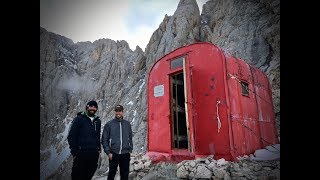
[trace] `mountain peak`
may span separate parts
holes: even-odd
[[[182,11],[194,9],[193,12],[194,10],[198,11],[199,15],[200,14],[198,5],[196,1],[197,0],[180,0],[178,4],[178,6],[176,12],[179,11],[184,10]],[[186,13],[188,12],[190,11],[186,11]]]

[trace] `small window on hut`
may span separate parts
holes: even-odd
[[[172,70],[178,68],[182,68],[183,66],[183,58],[185,57],[179,57],[179,58],[172,60],[170,64],[170,69]]]
[[[248,83],[247,83],[243,81],[241,81],[242,95],[247,96],[249,96],[249,92]]]

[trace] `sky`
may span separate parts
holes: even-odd
[[[165,14],[170,16],[173,15],[178,6],[179,0],[40,0],[40,26],[51,32],[70,38],[74,43],[84,41],[93,41],[104,38],[115,40],[123,40],[127,41],[131,49],[134,51],[137,45],[141,47],[143,52],[153,32],[157,29],[164,18]],[[201,12],[203,4],[209,0],[196,0],[198,4],[200,12]]]

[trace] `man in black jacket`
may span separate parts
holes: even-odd
[[[130,159],[130,154],[133,148],[132,139],[132,132],[131,125],[128,121],[123,119],[123,106],[117,105],[115,108],[115,118],[105,124],[103,131],[102,138],[101,144],[102,143],[105,152],[108,156],[109,160],[109,171],[108,180],[113,180],[117,171],[118,164],[120,169],[120,174],[121,180],[126,180],[128,179]]]
[[[86,111],[82,112],[79,112],[72,122],[72,124],[68,136],[68,141],[73,159],[73,164],[71,176],[73,180],[90,180],[94,174],[97,168],[98,158],[101,151],[100,137],[101,127],[101,120],[95,114],[98,108],[97,101],[89,101],[86,106]]]

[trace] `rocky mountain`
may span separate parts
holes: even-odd
[[[97,114],[101,117],[103,126],[113,115],[112,108],[119,103],[124,105],[125,117],[129,117],[133,129],[134,153],[142,153],[146,151],[147,139],[147,110],[146,87],[148,73],[153,63],[164,55],[179,47],[200,41],[206,41],[214,43],[230,54],[245,60],[265,72],[269,78],[273,89],[273,100],[277,117],[278,136],[280,136],[280,14],[280,0],[250,0],[246,1],[236,0],[209,0],[202,8],[201,15],[196,0],[180,0],[176,12],[171,16],[165,16],[162,22],[150,38],[148,45],[144,51],[138,46],[134,51],[130,49],[126,41],[114,41],[110,39],[100,39],[93,42],[83,42],[75,43],[65,37],[50,32],[40,27],[40,159],[40,171],[41,179],[70,179],[72,162],[66,138],[71,122],[77,112],[84,110],[86,102],[94,98],[98,103],[99,107]],[[106,157],[102,152],[97,174],[104,172],[107,168]]]

